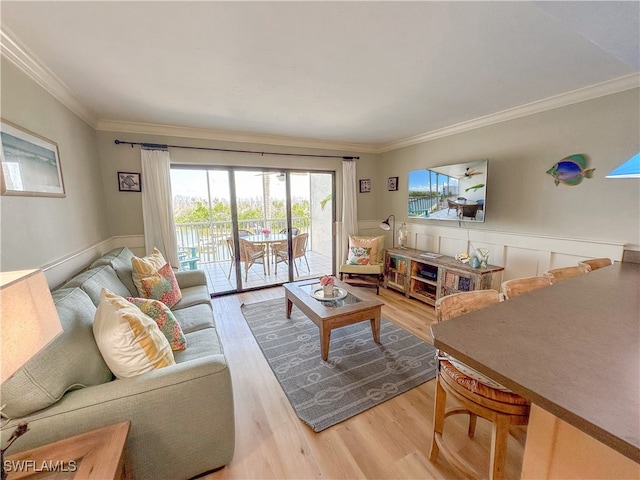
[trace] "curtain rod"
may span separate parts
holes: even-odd
[[[309,154],[282,153],[280,152],[266,152],[246,150],[225,149],[208,147],[183,146],[177,145],[153,144],[149,143],[121,141],[116,139],[114,144],[128,144],[133,148],[134,145],[139,145],[143,148],[158,149],[178,148],[189,149],[227,152],[236,153],[245,153],[265,155],[293,156],[300,157],[331,158],[339,158],[343,160],[350,161],[356,160],[360,158],[355,156],[323,155]]]

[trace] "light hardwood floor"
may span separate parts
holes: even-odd
[[[284,297],[283,288],[276,288],[217,298],[212,301],[218,329],[231,370],[235,397],[236,439],[235,455],[230,465],[204,476],[206,480],[229,479],[352,479],[360,478],[391,479],[454,479],[460,477],[440,458],[435,464],[428,460],[431,439],[435,381],[430,381],[365,412],[318,433],[314,432],[297,417],[262,354],[240,311],[240,305]],[[429,326],[436,321],[433,308],[394,291],[380,288],[380,299],[385,302],[382,312],[384,317],[432,344]],[[444,436],[457,444],[471,463],[480,471],[488,471],[491,424],[479,418],[475,437],[471,441],[466,435],[466,419],[459,415],[447,419]],[[523,448],[510,437],[505,478],[519,478],[522,462]]]

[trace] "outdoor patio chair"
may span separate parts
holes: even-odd
[[[292,234],[294,237],[298,235],[299,233],[299,229],[295,227],[294,226],[291,230]],[[288,233],[287,232],[287,228],[284,228],[280,230],[279,233],[284,234]]]
[[[309,273],[310,271],[309,263],[306,255],[306,251],[308,239],[308,233],[304,233],[293,237],[292,243],[293,257],[293,264],[296,272],[296,276],[299,276],[298,267],[295,261],[296,259],[300,259],[304,257]],[[288,264],[288,255],[287,242],[281,242],[272,245],[275,264],[275,273],[277,274],[278,263],[281,262]]]
[[[240,246],[240,262],[244,263],[245,277],[245,282],[247,281],[249,268],[256,263],[261,263],[263,266],[264,275],[266,279],[266,250],[264,244],[254,244],[242,238],[239,238]],[[226,240],[231,260],[230,269],[227,277],[230,278],[231,272],[235,263],[235,255],[233,238],[228,236]]]

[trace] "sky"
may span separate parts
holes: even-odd
[[[203,170],[171,169],[172,190],[174,197],[178,195],[207,198],[207,181]],[[236,171],[236,194],[239,199],[262,197],[263,189],[262,174],[257,171]],[[209,174],[212,198],[229,198],[228,173],[224,170],[210,170]],[[291,175],[291,185],[292,197],[309,198],[309,180],[307,175],[297,175]],[[276,180],[272,176],[270,196],[274,199],[285,199],[285,182]]]
[[[409,191],[429,191],[430,175],[430,170],[422,169],[423,170],[409,171],[409,180],[408,187]],[[431,190],[435,191],[442,192],[442,186],[448,182],[453,180],[457,185],[457,180],[442,174],[437,175],[438,181],[437,188],[435,183],[436,177],[435,172],[431,172],[431,180],[433,181]],[[454,182],[451,182],[451,186],[453,186]]]

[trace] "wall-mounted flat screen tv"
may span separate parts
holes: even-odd
[[[485,206],[488,160],[481,160],[417,170],[409,172],[408,187],[408,218],[424,218],[440,220],[483,222],[485,218]]]

